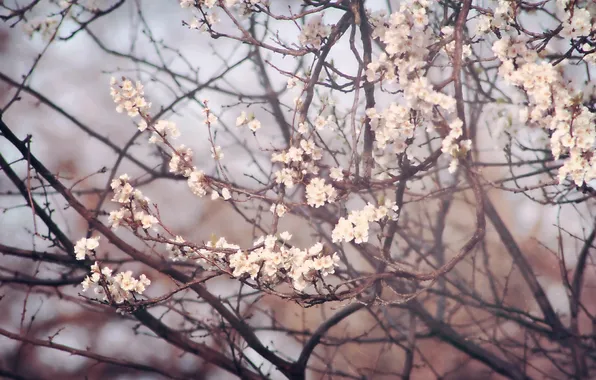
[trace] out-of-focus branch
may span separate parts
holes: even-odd
[[[508,228],[505,225],[494,206],[488,197],[485,198],[485,210],[486,214],[495,228],[501,240],[517,266],[535,298],[544,316],[546,321],[551,327],[556,335],[562,336],[567,335],[566,330],[561,323],[545,293],[533,272],[530,265],[525,258],[522,252]]]
[[[304,346],[300,355],[293,368],[297,376],[296,378],[304,378],[304,374],[309,359],[312,353],[322,338],[327,332],[329,330],[343,320],[365,307],[365,305],[361,303],[354,303],[343,308],[319,326]]]
[[[12,169],[8,163],[0,153],[0,168],[4,172],[17,188],[27,203],[34,211],[35,216],[40,218],[48,228],[50,233],[54,234],[56,238],[66,253],[74,257],[74,246],[68,238],[55,223],[52,219],[37,203],[33,198],[29,196],[29,191],[25,182],[20,180],[16,173]],[[23,157],[27,157],[28,153],[26,144],[21,142],[24,151],[22,151]],[[6,126],[0,118],[0,123],[2,123],[2,127]]]
[[[171,329],[154,317],[146,309],[138,309],[133,314],[138,320],[160,337],[164,339],[168,342],[180,348],[186,352],[192,353],[198,356],[204,360],[244,379],[255,380],[262,378],[258,375],[243,367],[238,363],[219,352],[209,347],[204,344],[193,341],[182,334]]]
[[[73,355],[85,357],[100,362],[134,369],[145,372],[150,372],[159,374],[167,378],[178,379],[188,379],[188,377],[181,377],[163,369],[122,359],[102,355],[87,351],[77,349],[64,345],[55,343],[50,340],[44,340],[32,338],[10,332],[4,329],[0,328],[0,335],[4,336],[8,338],[30,344],[34,346],[55,349],[61,351],[67,352]],[[1,369],[0,374],[2,374]]]
[[[450,326],[442,321],[435,319],[416,299],[409,303],[400,307],[410,310],[440,339],[473,358],[485,364],[498,373],[512,379],[530,379],[516,364],[508,362],[462,336]]]

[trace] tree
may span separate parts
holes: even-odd
[[[527,1],[193,0],[174,2],[31,1],[3,3],[1,131],[2,209],[0,284],[2,355],[0,374],[9,378],[111,378],[124,375],[164,378],[458,378],[592,378],[596,372],[596,305],[587,293],[596,279],[592,261],[595,233],[596,126],[595,122],[596,4],[586,0]]]

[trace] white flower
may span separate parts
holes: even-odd
[[[86,276],[81,284],[84,292],[94,286],[94,290],[97,295],[102,296],[104,301],[111,299],[114,303],[119,304],[133,297],[132,293],[142,294],[151,282],[143,273],[138,280],[132,277],[132,271],[120,272],[116,276],[112,276],[112,271],[109,267],[100,268],[97,261],[91,267],[91,276]],[[102,285],[107,287],[110,297],[106,294]],[[100,284],[100,280],[104,281]]]
[[[217,123],[218,119],[213,113],[209,112],[207,119],[203,122],[206,122],[204,123],[211,126]]]
[[[492,18],[490,16],[486,15],[482,15],[477,18],[476,29],[476,33],[478,34],[482,34],[486,33],[490,31]]]
[[[175,139],[179,137],[180,133],[175,123],[171,121],[164,120],[160,120],[155,124],[154,129],[155,129],[154,134],[150,137],[150,142],[166,141],[168,137]]]
[[[306,193],[307,203],[311,206],[317,208],[324,205],[325,201],[330,203],[334,202],[337,195],[336,191],[331,184],[325,184],[325,180],[321,178],[314,178],[306,187]]]
[[[140,222],[143,229],[147,229],[151,228],[158,223],[158,219],[154,216],[141,211],[134,213],[134,220]]]
[[[130,291],[134,289],[136,285],[137,281],[137,280],[132,277],[132,271],[125,271],[127,272],[122,272],[115,276],[117,282],[123,290],[128,291]]]
[[[339,219],[338,223],[332,232],[332,239],[333,243],[342,241],[349,242],[354,238],[354,231],[353,224],[347,219],[343,217]]]
[[[197,170],[196,171],[196,167],[191,173],[187,181],[189,187],[194,194],[200,197],[207,195],[207,190],[204,185],[205,176],[203,171]]]
[[[330,169],[330,177],[335,181],[343,181],[344,177],[343,171],[341,167],[334,167]]]
[[[134,290],[136,293],[141,294],[146,290],[146,286],[149,286],[152,282],[147,278],[145,274],[141,274],[138,281],[137,282],[135,287]]]
[[[93,282],[89,276],[86,276],[82,283],[83,292],[86,292],[90,287],[93,283]]]
[[[276,183],[280,184],[282,183],[289,189],[293,188],[295,184],[294,179],[294,178],[297,174],[293,169],[289,168],[284,168],[281,170],[276,172],[275,175],[275,179]]]
[[[300,43],[305,46],[310,44],[318,50],[321,46],[322,39],[328,37],[331,31],[331,27],[329,25],[323,24],[322,19],[322,15],[318,15],[311,18],[308,22],[303,28],[299,38]]]
[[[126,111],[130,117],[134,117],[138,115],[146,116],[152,104],[145,101],[143,85],[138,81],[135,86],[130,80],[122,77],[122,82],[118,82],[113,76],[110,81],[110,93],[115,103],[117,104],[116,111],[120,113]],[[140,124],[139,127],[140,130],[144,125]]]
[[[291,239],[292,238],[292,234],[291,234],[287,231],[283,231],[285,232],[280,233],[280,235],[279,235],[282,240],[287,241]]]
[[[248,121],[247,116],[245,111],[242,111],[240,115],[240,116],[237,117],[236,122],[236,126],[239,127],[247,123]]]
[[[223,159],[224,155],[222,151],[221,146],[213,146],[215,147],[211,147],[211,155],[215,160],[219,160]]]
[[[248,123],[249,130],[250,129],[253,133],[255,132],[259,129],[261,128],[261,123],[256,118],[252,120]]]
[[[297,129],[300,134],[304,134],[308,133],[309,130],[307,124],[303,122],[302,122],[298,124],[298,129]]]
[[[283,204],[272,204],[270,208],[270,210],[271,212],[276,214],[279,217],[283,217],[287,211],[287,207]]]
[[[172,155],[172,157],[169,163],[169,170],[173,173],[179,175],[189,176],[192,170],[192,162],[193,154],[192,150],[184,145],[180,145]]]
[[[89,251],[93,251],[99,246],[99,242],[100,236],[89,238],[83,238],[79,239],[75,245],[74,250],[75,256],[77,260],[84,260]]]
[[[223,188],[222,191],[222,196],[224,200],[229,200],[231,198],[231,194],[228,188]]]
[[[322,116],[318,116],[315,121],[315,128],[319,131],[324,129],[327,124],[327,120],[326,118]]]
[[[142,132],[146,130],[148,126],[147,122],[143,119],[138,123],[138,129],[141,133]]]

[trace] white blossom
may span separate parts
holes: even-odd
[[[135,293],[140,295],[144,293],[146,288],[151,282],[144,273],[137,279],[132,276],[132,271],[121,272],[113,276],[111,268],[105,267],[100,269],[98,262],[95,262],[91,267],[91,276],[86,276],[81,284],[84,292],[93,288],[96,294],[103,296],[103,301],[112,301],[117,304],[123,303],[132,299]],[[105,285],[109,292],[109,295],[105,293],[101,283]]]
[[[323,23],[322,15],[317,15],[312,17],[302,29],[299,39],[300,43],[305,46],[312,46],[318,50],[321,46],[322,40],[327,37],[328,37],[331,31],[331,27]]]
[[[77,260],[85,260],[86,256],[88,255],[90,251],[94,251],[99,245],[100,236],[97,236],[89,238],[83,238],[79,239],[75,245],[74,250],[75,256]]]
[[[329,184],[325,184],[325,180],[321,178],[313,178],[310,182],[306,187],[306,195],[307,203],[311,206],[317,208],[324,205],[325,202],[332,203],[335,201],[337,194],[335,188]]]

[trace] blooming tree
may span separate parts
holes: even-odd
[[[1,98],[3,224],[21,232],[0,235],[2,308],[20,310],[20,322],[4,320],[0,335],[20,343],[14,364],[0,360],[0,374],[15,378],[44,375],[43,364],[28,369],[19,364],[22,356],[44,347],[88,358],[75,368],[54,369],[55,374],[108,376],[109,371],[147,372],[167,378],[226,377],[258,378],[463,378],[489,374],[493,378],[589,378],[596,373],[595,305],[581,291],[596,279],[593,272],[596,116],[596,4],[586,0],[499,1],[231,0],[185,0],[160,3],[115,1],[36,1],[3,3],[1,17],[10,28],[8,46],[22,44],[38,51],[32,60],[11,51],[18,64],[3,66],[0,78],[7,91]],[[125,359],[116,352],[62,341],[72,321],[32,307],[35,298],[56,306],[67,304],[85,319],[100,317],[134,332],[128,343],[138,347],[157,338],[170,360],[131,350]],[[102,56],[97,69],[77,69],[102,78],[85,96],[95,99],[82,113],[76,99],[62,100],[59,86],[78,85],[74,70],[60,77],[47,71],[57,67],[58,48],[91,49]],[[103,168],[64,175],[49,153],[90,140]],[[65,133],[58,145],[37,136],[49,132],[31,124],[31,109],[49,109],[80,134]],[[70,165],[82,168],[90,150],[81,149]],[[181,353],[201,359],[183,365]],[[38,90],[48,79],[57,90]],[[47,326],[39,328],[33,321],[39,315]],[[218,225],[214,211],[226,216]],[[429,341],[446,348],[437,353]],[[371,356],[359,357],[366,346]]]

